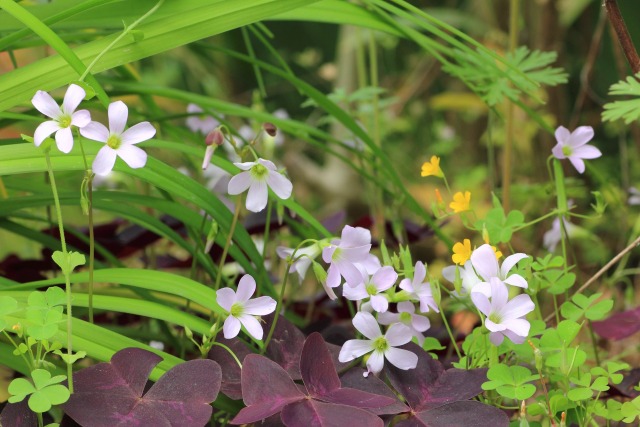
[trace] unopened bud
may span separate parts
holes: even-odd
[[[562,412],[561,416],[560,427],[566,427],[566,412]]]
[[[263,129],[269,136],[274,137],[276,136],[277,132],[277,128],[274,124],[269,122],[265,122],[262,127],[263,127]]]
[[[187,327],[185,325],[184,332],[185,330],[185,334],[189,339],[193,339],[193,334],[191,330]]]
[[[325,283],[327,279],[327,273],[319,263],[315,261],[312,261],[312,268],[315,275],[317,279],[320,283]]]
[[[207,146],[203,160],[202,166],[202,170],[206,170],[208,167],[211,161],[211,159],[217,146],[215,145],[210,145],[208,146]]]
[[[221,146],[224,142],[224,136],[220,129],[216,128],[207,135],[205,140],[205,144],[208,146],[214,145]]]

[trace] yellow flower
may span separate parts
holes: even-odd
[[[450,208],[454,210],[455,213],[466,211],[470,209],[470,202],[471,194],[468,190],[464,194],[461,192],[454,193],[453,200],[449,205]]]
[[[472,250],[471,249],[471,244],[469,239],[464,239],[462,243],[458,242],[459,243],[454,244],[453,249],[454,255],[453,253],[452,258],[453,262],[459,265],[464,265],[470,258]]]
[[[431,157],[430,162],[423,163],[421,173],[421,177],[432,176],[443,177],[443,173],[439,166],[440,158],[435,155]]]
[[[503,256],[502,252],[494,246],[491,246],[494,251],[496,258],[499,259]]]
[[[487,244],[490,244],[490,240],[489,236],[488,231],[484,225],[483,227],[482,234],[484,242]],[[494,251],[496,258],[499,259],[503,256],[502,252],[495,246],[491,246]]]

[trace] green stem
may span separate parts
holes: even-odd
[[[85,175],[87,190],[87,210],[89,226],[89,277],[88,300],[88,311],[89,321],[92,325],[94,323],[93,302],[94,278],[95,248],[94,222],[93,219],[93,205],[92,189],[93,171],[89,168],[82,140],[79,136],[78,138],[85,168]]]
[[[238,197],[231,225],[228,234],[220,261],[219,260],[218,270],[214,287],[214,290],[218,290],[221,283],[222,275],[222,271],[227,254],[232,241],[233,236],[238,220],[242,202],[242,197]]]
[[[20,353],[21,356],[24,360],[27,367],[31,370],[35,369],[33,362],[28,359],[24,354],[25,353]],[[2,331],[6,337],[17,350],[19,348],[17,344],[5,330]]]
[[[442,318],[444,324],[449,336],[454,349],[459,358],[459,360],[462,360],[462,356],[450,327],[444,313],[444,309],[442,307],[440,310],[440,314]]]
[[[238,358],[232,350],[227,346],[221,343],[217,342],[213,342],[212,345],[220,346],[228,352],[236,362],[240,368],[241,370],[242,368],[242,364]]]
[[[263,260],[266,259],[267,247],[268,240],[269,238],[271,218],[272,204],[271,199],[268,199],[266,217],[265,232],[264,230],[263,241],[264,239],[262,255]]]
[[[70,279],[68,273],[63,270],[63,274],[65,278],[65,287],[67,314],[67,353],[68,357],[67,366],[67,372],[69,389],[70,393],[73,393],[73,373],[71,360],[72,354],[72,325],[71,288]],[[61,208],[54,175],[49,154],[46,151],[45,156],[49,178],[54,198],[62,250],[66,260],[69,256],[67,250],[62,218]]]
[[[38,427],[43,427],[44,425],[43,421],[43,417],[42,413],[38,412],[36,412],[37,419],[38,425]]]
[[[279,316],[280,311],[284,297],[284,295],[289,275],[289,273],[292,263],[289,263],[286,270],[280,292],[279,294],[277,303],[270,329],[266,339],[265,338],[264,344],[259,354],[264,354],[271,339],[273,335]],[[295,254],[295,251],[292,255],[292,259]]]
[[[594,355],[596,363],[596,366],[600,366],[600,361],[599,354],[597,346],[596,337],[595,337],[593,329],[591,320],[588,320],[588,326],[589,332],[593,347]]]
[[[568,204],[564,182],[564,175],[561,163],[557,159],[553,159],[553,167],[557,198],[557,204],[558,208],[557,213],[561,229],[561,238],[562,252],[564,260],[564,269],[565,273],[568,272],[568,264],[566,246],[566,232],[564,224],[564,217],[568,211]]]

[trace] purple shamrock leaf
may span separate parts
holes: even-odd
[[[210,350],[208,354],[208,358],[217,362],[220,366],[222,370],[222,377],[221,392],[233,400],[237,400],[242,399],[241,384],[241,368],[236,361],[226,349],[215,344]],[[242,362],[247,355],[252,353],[248,347],[241,341],[237,337],[229,340],[220,337],[215,341],[226,346],[233,351],[237,358]]]
[[[636,333],[640,330],[640,307],[634,309],[615,314],[604,320],[592,322],[593,328],[596,333],[604,338],[612,340],[620,340]]]
[[[463,370],[457,369],[450,369],[445,371],[441,364],[413,343],[409,343],[403,347],[418,355],[418,363],[415,370],[401,370],[391,365],[385,366],[386,373],[393,387],[402,394],[411,408],[412,416],[397,425],[406,426],[450,427],[459,426],[474,427],[489,426],[508,426],[509,420],[505,413],[498,409],[478,402],[469,400],[482,392],[481,384],[486,380],[486,369]]]
[[[96,427],[108,427],[121,425],[188,426],[203,426],[209,422],[213,408],[208,404],[216,399],[220,389],[222,373],[219,365],[211,360],[193,360],[175,366],[157,381],[143,397],[143,393],[148,376],[155,366],[163,359],[159,356],[146,350],[135,348],[126,348],[113,355],[111,362],[98,364],[80,371],[74,375],[74,392],[64,407],[65,412],[81,425],[90,425]]]
[[[360,367],[354,367],[348,371],[340,378],[343,386],[389,397],[396,402],[389,405],[376,408],[366,408],[366,410],[377,415],[397,414],[411,411],[408,406],[400,401],[392,390],[380,379],[374,375],[363,376],[367,370]]]
[[[20,402],[14,403],[8,403],[4,408],[0,414],[0,426],[7,427],[14,427],[37,426],[37,419],[36,415],[28,406],[28,399],[25,399]]]

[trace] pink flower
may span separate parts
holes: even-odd
[[[396,323],[401,323],[408,327],[411,331],[413,336],[417,338],[418,344],[422,347],[425,337],[421,334],[430,328],[430,322],[427,317],[415,313],[415,305],[408,301],[398,302],[397,307],[398,313],[386,312],[379,314],[378,319],[379,323],[383,325],[390,325]]]
[[[238,335],[242,326],[244,326],[247,332],[256,339],[260,340],[263,336],[263,330],[259,322],[254,316],[266,315],[272,313],[276,308],[276,302],[272,297],[264,296],[251,300],[249,299],[256,291],[256,283],[252,276],[248,275],[244,275],[240,280],[236,292],[229,288],[224,288],[216,291],[218,304],[230,314],[224,322],[223,329],[224,336],[227,340]]]
[[[234,176],[229,182],[228,187],[228,193],[232,195],[237,195],[247,190],[246,207],[249,211],[258,212],[262,211],[266,207],[268,199],[268,188],[271,188],[274,193],[281,199],[287,199],[291,196],[292,190],[292,184],[288,179],[278,172],[274,163],[263,159],[259,159],[255,162],[233,163],[243,171]]]
[[[582,159],[592,159],[600,157],[602,154],[598,148],[586,144],[593,138],[594,134],[593,128],[589,126],[582,126],[570,133],[566,128],[561,126],[556,129],[555,134],[557,143],[552,150],[553,156],[559,159],[563,159],[568,158],[579,173],[583,173],[585,169],[585,165]]]
[[[528,287],[526,280],[518,274],[513,274],[508,276],[509,273],[518,262],[523,259],[528,258],[528,255],[521,253],[517,253],[510,256],[505,259],[500,267],[494,251],[490,244],[484,244],[472,252],[471,257],[471,262],[475,270],[482,279],[486,282],[490,282],[491,278],[497,278],[502,281],[513,286],[524,288]]]
[[[414,275],[413,279],[406,278],[401,281],[399,287],[404,290],[410,293],[413,298],[417,299],[420,303],[420,311],[424,313],[428,312],[431,307],[435,312],[439,312],[439,310],[432,294],[430,283],[425,281],[426,275],[426,269],[423,263],[417,262],[414,269]]]
[[[394,271],[393,267],[386,266],[380,268],[371,276],[367,275],[361,283],[354,287],[348,286],[343,288],[343,296],[349,300],[358,301],[362,300],[366,298],[370,298],[371,305],[374,310],[380,313],[386,312],[388,308],[388,301],[383,292],[392,287],[398,278],[398,274]]]
[[[327,273],[327,285],[332,288],[339,286],[341,282],[340,276],[343,276],[348,285],[354,287],[363,282],[363,275],[356,264],[361,263],[366,263],[369,259],[369,252],[371,248],[371,234],[369,230],[359,227],[355,228],[347,225],[342,229],[341,239],[336,239],[328,246],[323,249],[322,256],[324,261],[330,264]]]

